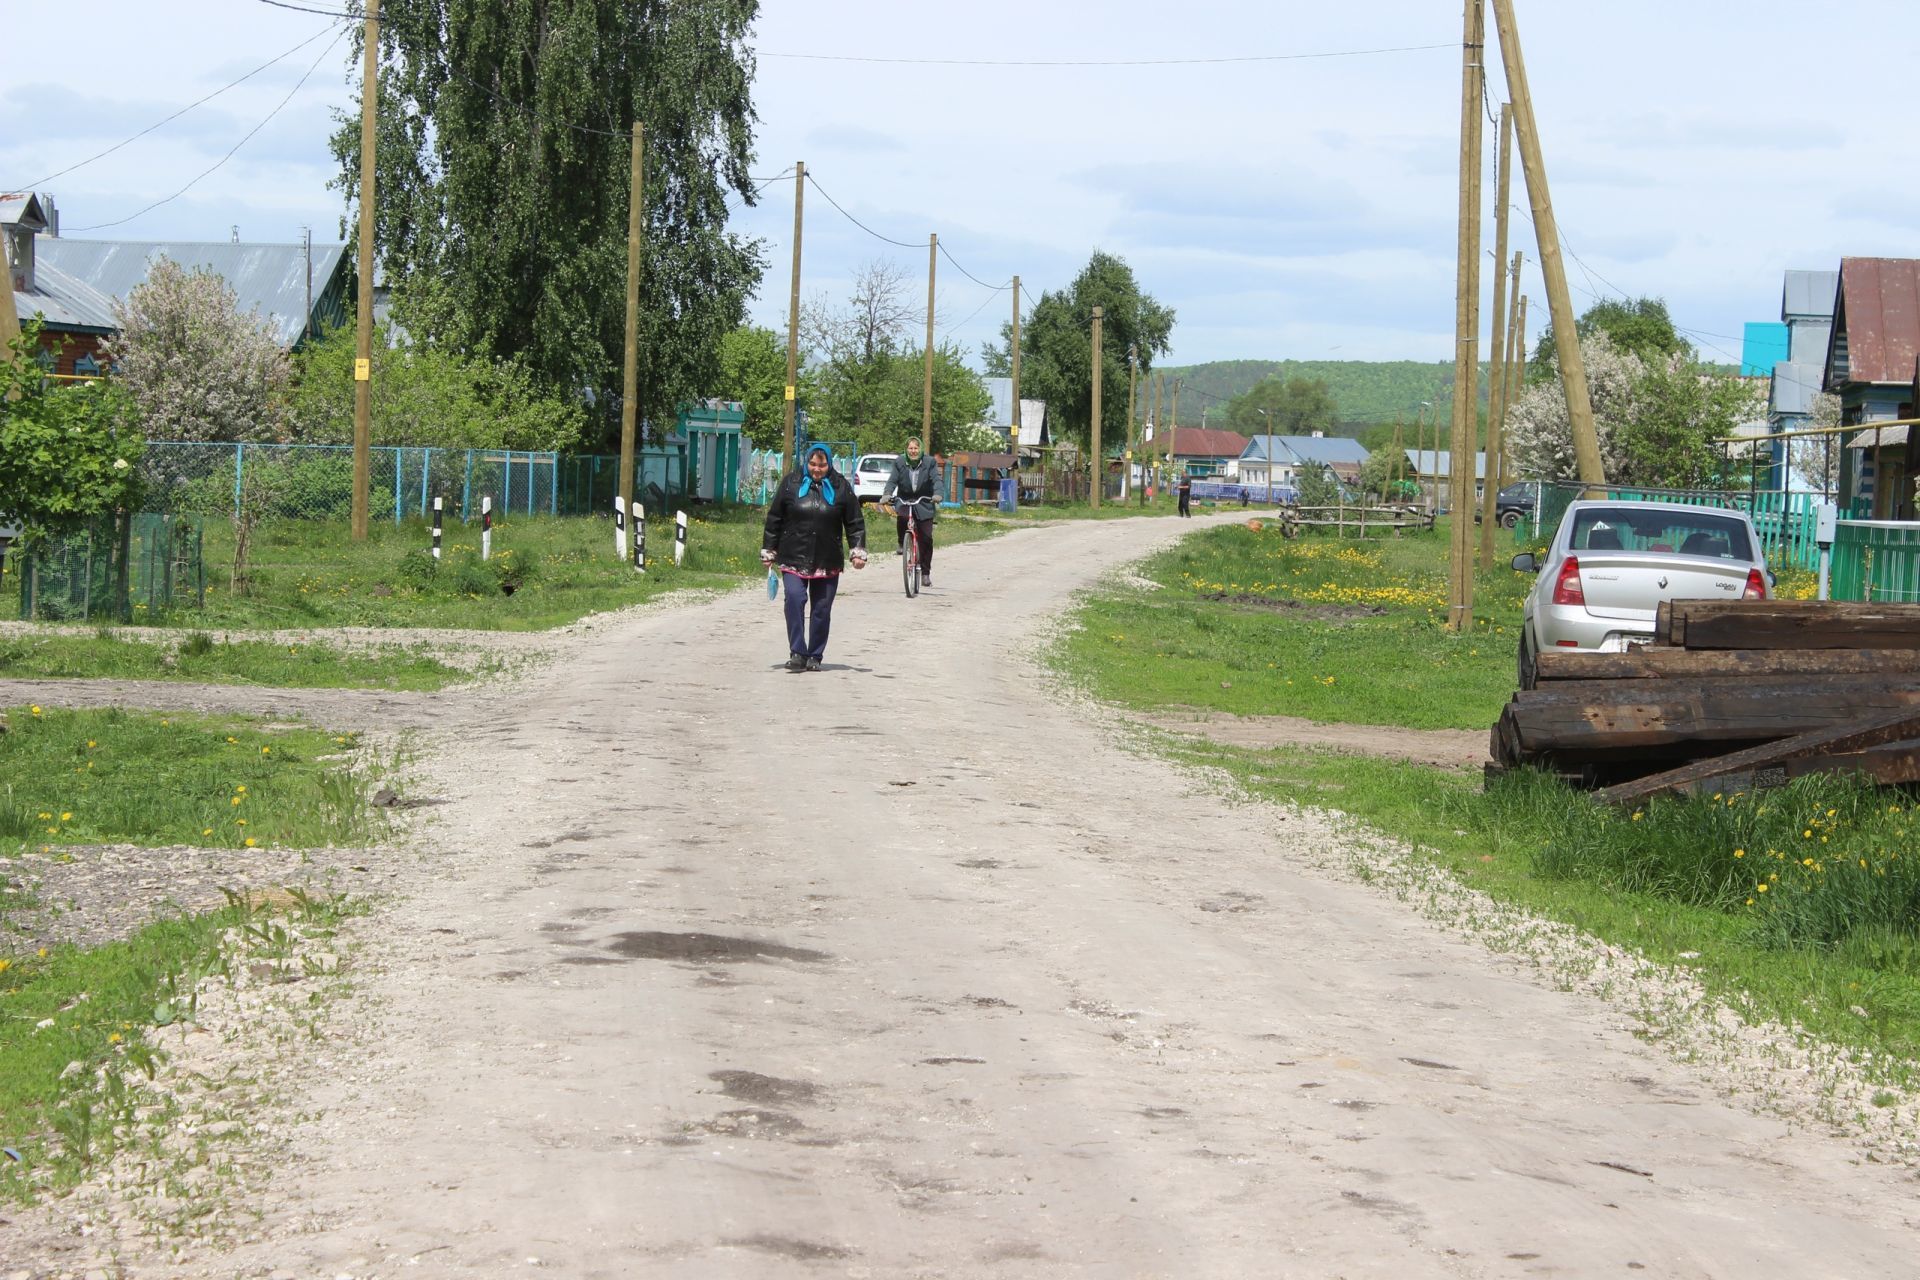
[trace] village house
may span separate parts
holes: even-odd
[[[1842,260],[1830,339],[1824,360],[1822,389],[1840,396],[1840,425],[1861,428],[1845,434],[1838,480],[1840,508],[1854,519],[1911,519],[1915,509],[1908,478],[1916,472],[1906,425],[1875,426],[1876,421],[1900,424],[1914,415],[1917,358],[1920,354],[1920,259],[1848,258]]]

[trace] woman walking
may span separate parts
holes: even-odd
[[[866,567],[865,519],[851,483],[833,469],[827,447],[816,444],[809,449],[804,466],[786,475],[767,510],[761,554],[763,564],[777,566],[782,576],[789,645],[788,672],[820,671],[829,633],[832,607],[844,563],[843,538],[855,570]]]

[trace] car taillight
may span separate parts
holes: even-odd
[[[1579,566],[1576,558],[1568,557],[1563,564],[1556,581],[1552,596],[1552,603],[1556,605],[1576,605],[1584,607],[1585,603],[1583,589],[1579,575]]]
[[[1756,568],[1750,569],[1742,598],[1752,600],[1767,600],[1767,587],[1762,573]]]

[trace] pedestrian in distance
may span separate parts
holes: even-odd
[[[820,671],[830,629],[832,609],[840,576],[848,559],[857,571],[867,563],[865,520],[851,481],[833,469],[827,447],[816,444],[807,451],[805,464],[783,478],[766,514],[761,557],[763,565],[777,567],[782,577],[789,650],[786,671]]]
[[[1192,485],[1192,480],[1190,475],[1182,471],[1177,479],[1177,494],[1178,516],[1190,518],[1191,514],[1190,506]]]
[[[933,550],[933,528],[937,515],[938,464],[931,456],[922,456],[920,440],[910,436],[904,457],[896,457],[882,496],[882,504],[894,504],[896,516],[896,542],[904,545],[908,519],[914,520],[919,556],[920,577],[923,584],[930,585]]]

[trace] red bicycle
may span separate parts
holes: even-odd
[[[918,520],[911,514],[918,503],[904,503],[884,503],[882,509],[889,515],[898,518],[903,508],[907,513],[905,533],[901,540],[901,552],[904,590],[908,598],[916,598],[921,584]]]

